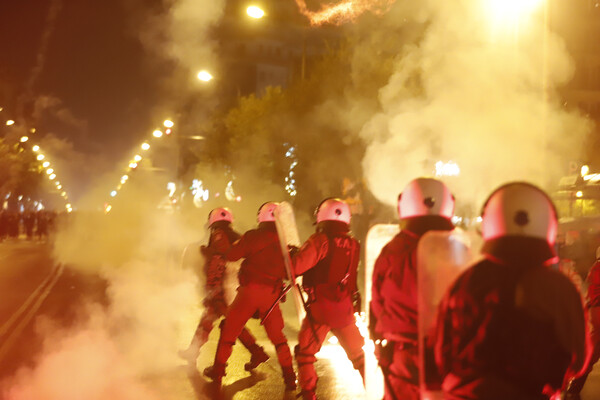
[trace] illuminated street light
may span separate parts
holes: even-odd
[[[14,125],[15,121],[13,120],[7,120],[6,123],[7,127],[8,126]]]
[[[48,168],[46,171],[47,174],[49,175],[53,173],[55,171],[51,168]]]
[[[166,128],[172,128],[174,126],[174,122],[170,120],[168,120],[168,119],[164,121],[163,124]]]
[[[582,165],[580,173],[582,177],[584,177],[589,173],[589,169],[590,170],[588,165]]]
[[[111,197],[115,197],[117,195],[117,191],[116,190],[112,190],[114,191],[111,191],[110,195]]]
[[[532,14],[537,8],[543,4],[544,0],[485,0],[491,20],[500,25],[509,25],[517,23],[522,18]]]
[[[265,13],[262,9],[256,6],[249,6],[246,11],[248,16],[255,19],[259,19],[263,17],[264,17]]]
[[[141,161],[142,160],[142,156],[140,155],[135,155],[134,157],[134,161],[137,162]]]
[[[30,139],[26,136],[22,136],[20,139],[20,142],[23,143],[27,142]]]
[[[163,132],[159,130],[156,130],[153,132],[153,136],[157,138],[158,138],[162,137],[163,133]]]
[[[40,154],[36,157],[38,161],[40,161],[44,159],[46,157],[42,154]]]
[[[59,184],[56,186],[58,190],[62,189],[62,185]]]
[[[45,168],[48,168],[46,167],[50,166],[50,162],[46,161],[41,165]]]
[[[52,180],[54,180],[56,178],[56,174],[51,174],[50,176],[49,174],[49,179]]]
[[[129,164],[129,168],[133,169],[137,168],[138,164],[134,162],[132,162]]]
[[[37,145],[34,145],[32,148],[32,149],[34,152],[38,152],[40,149],[41,148]]]
[[[213,78],[213,77],[208,71],[204,70],[203,70],[199,72],[197,76],[199,80],[203,81],[204,82],[208,82],[212,80]]]
[[[150,148],[150,144],[149,144],[145,142],[145,144],[144,142],[141,146],[142,150],[148,150]]]

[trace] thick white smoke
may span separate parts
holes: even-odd
[[[396,59],[394,72],[389,81],[379,92],[380,111],[364,125],[360,135],[369,143],[363,165],[370,189],[383,202],[392,203],[408,181],[419,176],[434,176],[436,161],[454,161],[460,168],[460,177],[447,179],[459,201],[478,205],[492,189],[507,181],[524,180],[546,187],[560,177],[571,157],[577,157],[583,137],[590,129],[590,123],[578,113],[564,109],[556,96],[556,89],[571,78],[574,67],[561,39],[549,31],[544,24],[542,9],[516,20],[510,18],[499,20],[500,12],[490,13],[491,0],[448,2],[431,1],[412,5],[399,4],[387,16],[388,23],[404,24],[425,22],[424,34],[417,40],[408,42]]]
[[[214,48],[215,44],[210,36],[210,30],[214,24],[218,23],[224,14],[225,0],[204,1],[186,0],[162,0],[163,8],[149,14],[145,15],[136,27],[141,41],[145,48],[159,58],[174,61],[178,67],[188,71],[197,71],[205,68],[210,69],[217,64]],[[135,0],[132,2],[132,9],[137,11],[147,9],[142,3]],[[172,77],[164,77],[168,80]]]
[[[177,350],[187,345],[199,316],[199,293],[194,269],[202,262],[195,246],[190,246],[189,252],[198,256],[188,258],[193,264],[184,266],[182,254],[188,244],[199,241],[204,235],[203,222],[196,214],[172,214],[156,209],[161,193],[153,182],[156,177],[141,174],[131,181],[129,187],[120,194],[123,198],[115,204],[112,212],[107,215],[97,212],[74,213],[57,234],[54,245],[55,260],[80,273],[101,279],[107,282],[106,293],[108,305],[91,302],[77,305],[78,317],[69,328],[61,327],[51,321],[38,318],[35,322],[38,333],[44,340],[43,352],[37,356],[33,367],[20,370],[13,378],[2,383],[2,397],[12,400],[39,399],[107,399],[132,400],[141,398],[158,399],[157,390],[149,385],[147,377],[175,368],[182,364],[176,355]]]

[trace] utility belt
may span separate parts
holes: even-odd
[[[303,289],[307,293],[308,297],[308,304],[316,301],[319,299],[324,298],[328,300],[338,302],[346,298],[351,296],[351,294],[348,290],[347,284],[339,282],[341,283],[330,283],[320,284],[313,286],[304,286]]]
[[[283,279],[281,278],[266,274],[254,269],[244,268],[240,270],[238,277],[240,285],[243,286],[247,285],[249,283],[256,283],[264,285],[271,287],[275,290],[281,290],[283,283]]]

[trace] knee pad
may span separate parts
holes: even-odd
[[[277,345],[276,343],[275,348],[277,352],[281,346],[286,346],[287,348],[288,344],[287,342],[283,342],[278,344]]]
[[[294,355],[296,360],[299,367],[303,365],[309,364],[313,364],[317,360],[314,354],[311,354],[303,353],[299,350],[297,346],[295,348],[295,353]]]

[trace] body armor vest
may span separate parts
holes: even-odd
[[[318,297],[322,295],[331,300],[339,301],[341,298],[351,295],[350,291],[355,290],[356,276],[358,261],[357,253],[359,249],[358,242],[352,236],[345,234],[339,235],[327,235],[328,239],[328,252],[326,257],[321,260],[312,268],[303,275],[303,285],[308,288],[312,289]]]

